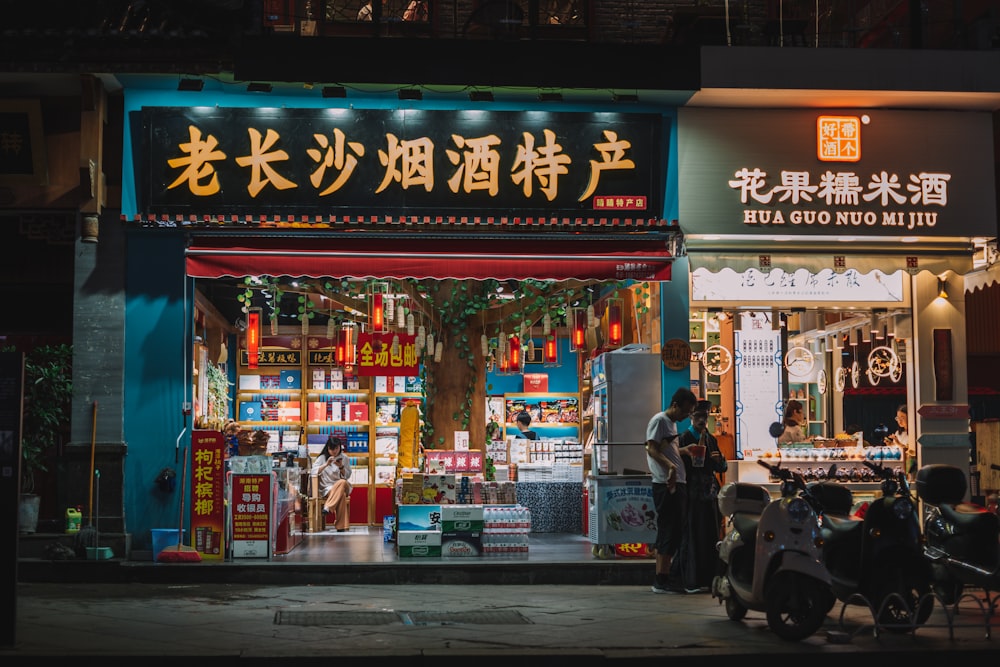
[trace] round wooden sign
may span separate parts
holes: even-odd
[[[663,345],[661,353],[661,359],[664,365],[670,370],[679,371],[690,367],[691,359],[691,348],[689,342],[682,339],[668,339]]]

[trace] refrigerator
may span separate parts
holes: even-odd
[[[591,458],[591,473],[587,480],[588,538],[594,546],[594,556],[610,557],[610,545],[650,543],[655,540],[655,516],[652,499],[652,484],[645,453],[646,426],[653,415],[663,409],[661,394],[661,359],[644,346],[603,353],[591,363],[595,434]]]
[[[595,431],[592,455],[592,472],[596,475],[609,474],[648,473],[648,468],[644,449],[646,426],[654,414],[664,409],[661,393],[661,361],[658,355],[650,352],[645,345],[635,351],[631,348],[602,353],[591,362],[591,385],[593,398]]]

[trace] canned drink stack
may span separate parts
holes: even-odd
[[[66,527],[65,532],[68,534],[78,533],[80,531],[82,523],[82,514],[80,506],[75,508],[71,507],[66,509]]]

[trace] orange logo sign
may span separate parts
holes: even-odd
[[[860,160],[861,154],[861,128],[862,120],[858,117],[846,116],[819,116],[817,120],[817,156],[820,161],[829,162],[856,162]]]

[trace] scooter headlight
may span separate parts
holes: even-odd
[[[811,507],[804,499],[796,497],[788,500],[787,510],[790,518],[794,521],[800,523],[804,523],[813,517],[813,512]]]
[[[897,520],[905,520],[914,514],[914,507],[911,501],[907,498],[897,498],[892,506],[892,510],[893,514]]]

